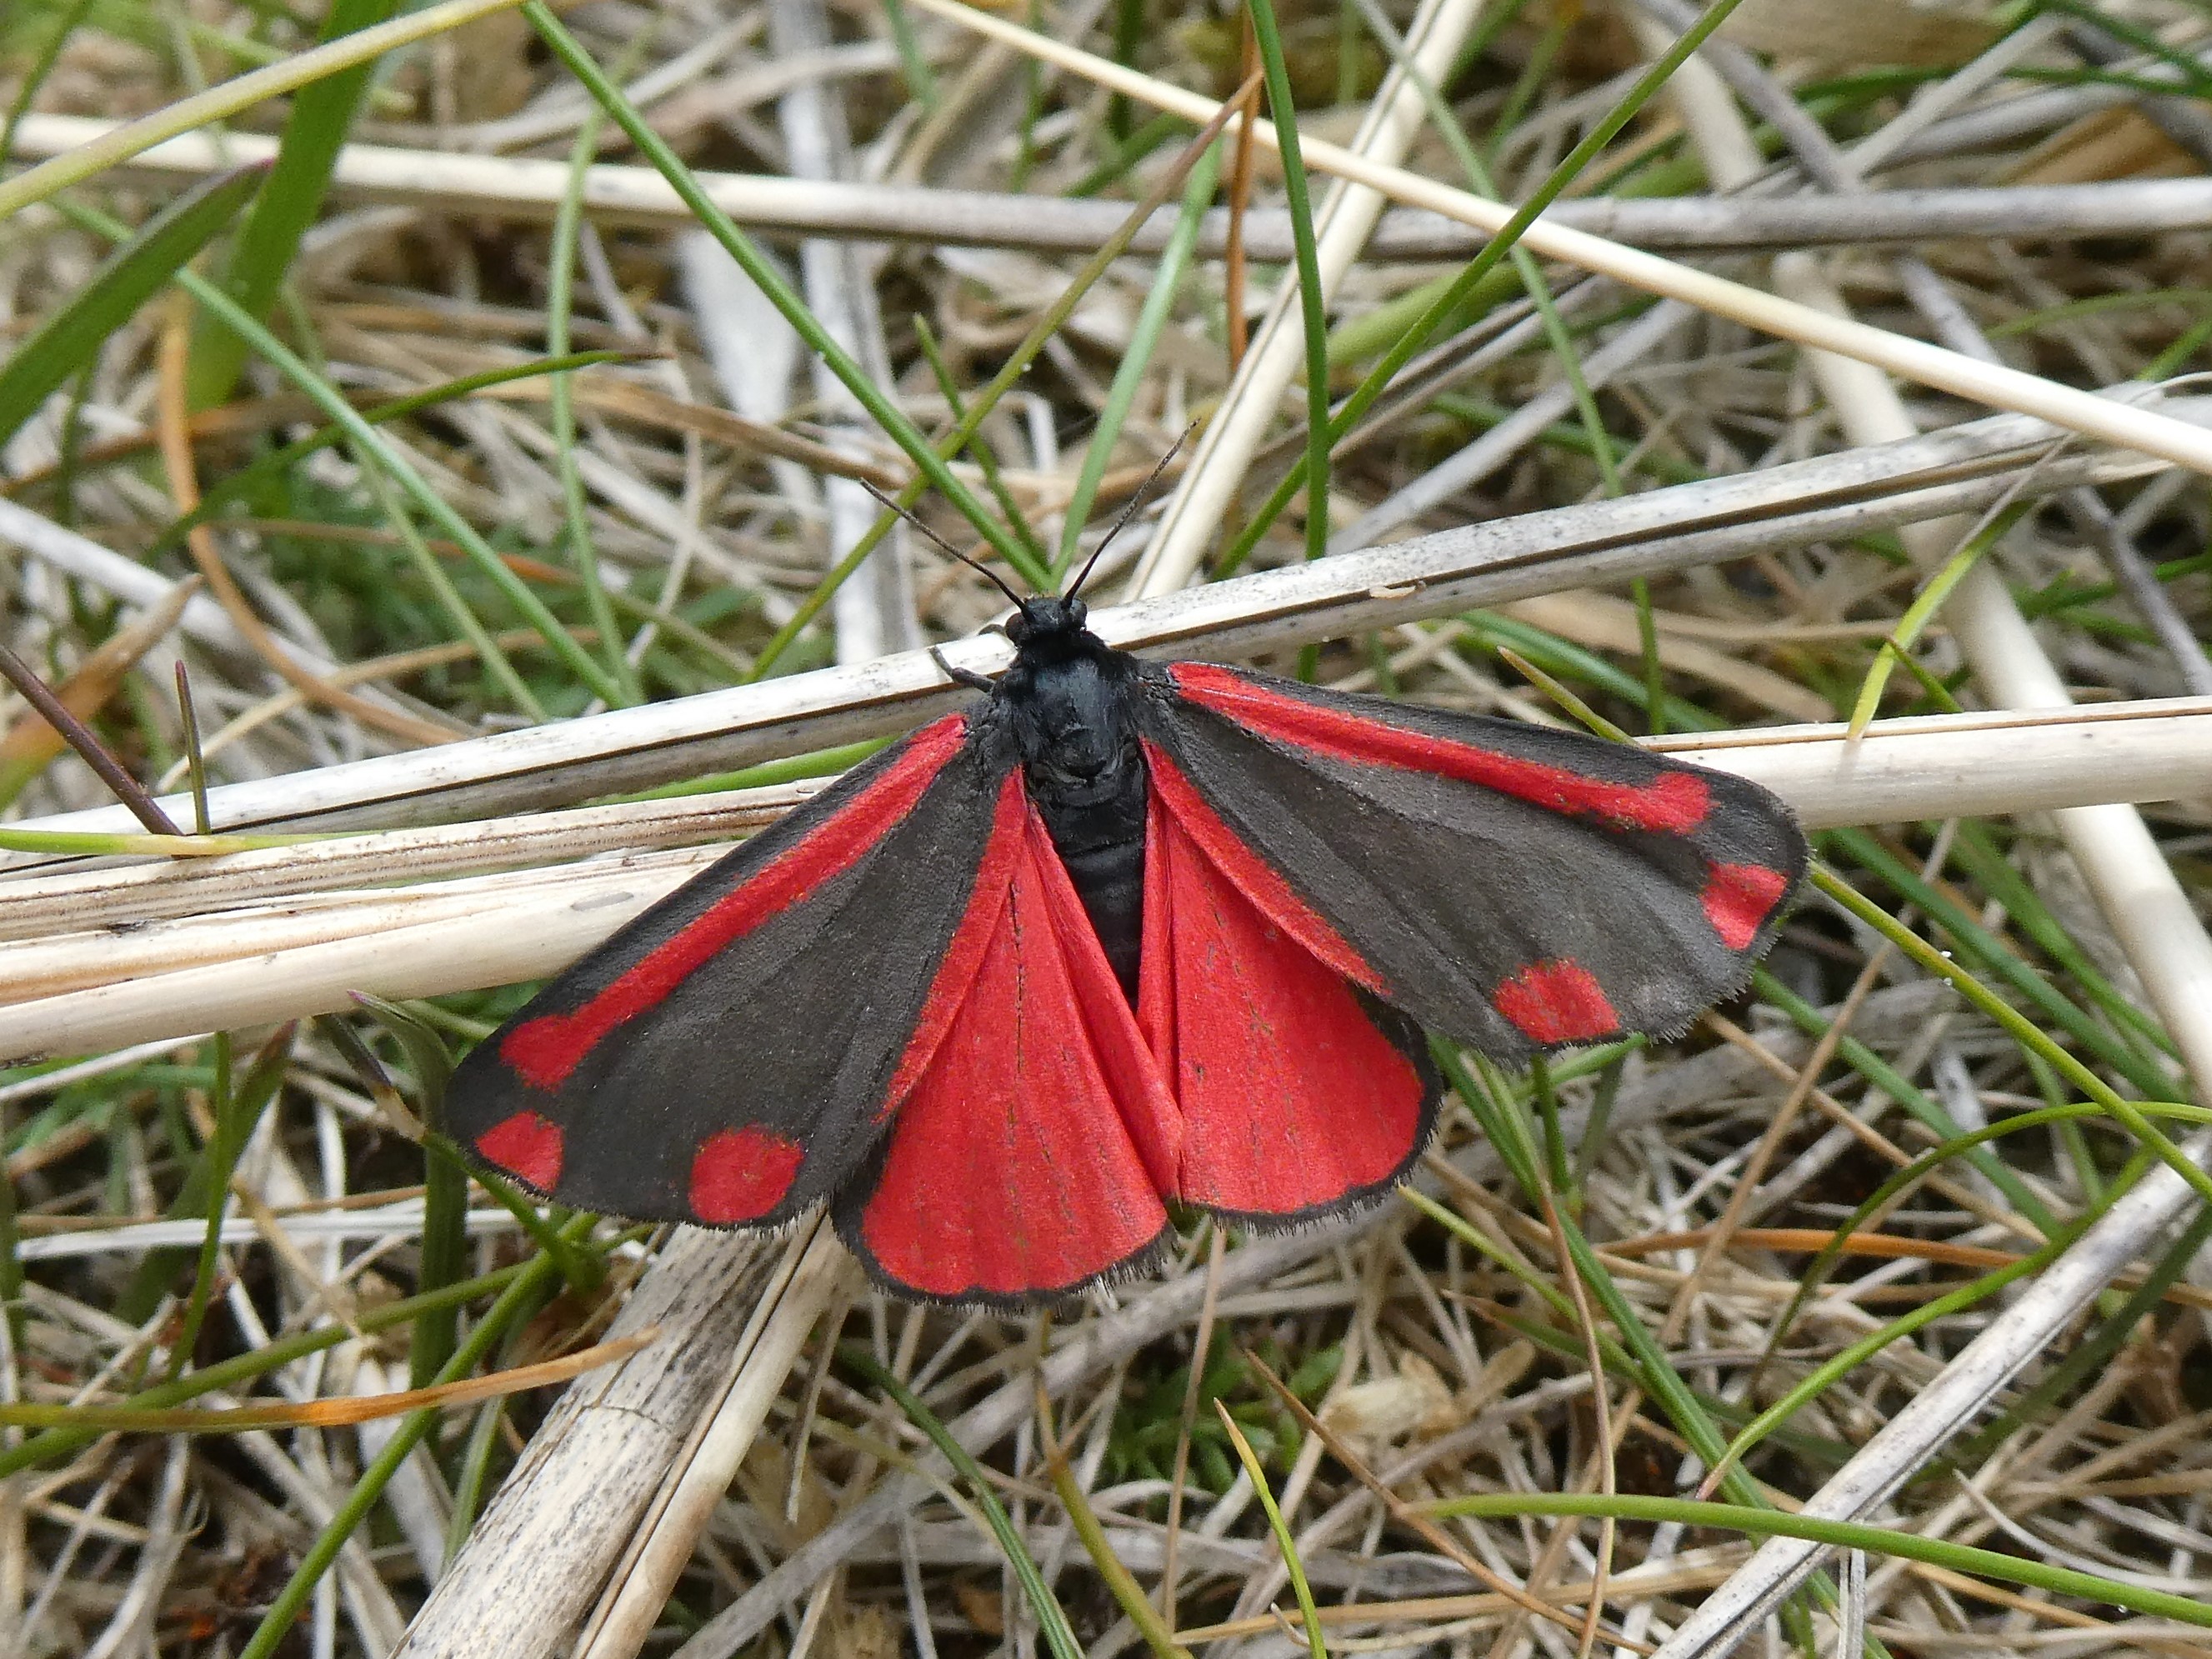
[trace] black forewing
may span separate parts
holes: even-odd
[[[447,1093],[448,1132],[489,1164],[570,1206],[637,1218],[774,1225],[823,1196],[862,1162],[883,1132],[883,1099],[969,898],[988,840],[996,794],[1011,763],[953,716],[896,744],[643,914],[556,980],[460,1064]],[[768,912],[747,921],[748,902]]]
[[[1806,868],[1807,846],[1785,805],[1756,784],[1574,732],[1406,705],[1227,669],[1191,665],[1150,675],[1140,722],[1219,815],[1375,969],[1379,994],[1442,1035],[1509,1060],[1561,1042],[1609,1035],[1601,1018],[1577,1029],[1574,975],[1587,975],[1601,991],[1614,1030],[1670,1034],[1743,986]],[[1606,813],[1521,797],[1407,762],[1424,744],[1455,745],[1552,769],[1593,787],[1680,797],[1705,789],[1706,808],[1695,823],[1670,829],[1627,827]],[[1364,723],[1374,752],[1398,761],[1355,757],[1362,734],[1352,723]],[[1301,742],[1301,729],[1324,726],[1325,733]]]

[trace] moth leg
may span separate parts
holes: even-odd
[[[974,671],[955,666],[946,659],[939,647],[933,645],[928,649],[929,655],[947,678],[963,686],[988,694],[994,690],[995,684],[991,678]]]

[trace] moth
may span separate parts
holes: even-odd
[[[1017,600],[1012,667],[995,682],[957,672],[979,699],[894,743],[639,917],[559,976],[462,1062],[447,1089],[447,1127],[476,1159],[538,1194],[592,1212],[721,1227],[775,1228],[820,1203],[877,1285],[904,1297],[1017,1308],[1047,1303],[1143,1262],[1189,1209],[1242,1226],[1306,1224],[1374,1201],[1405,1176],[1432,1134],[1442,1088],[1424,1030],[1510,1065],[1561,1045],[1677,1030],[1744,985],[1806,869],[1807,845],[1786,805],[1754,783],[1580,734],[1346,694],[1224,665],[1146,663],[1103,641],[1074,591]]]

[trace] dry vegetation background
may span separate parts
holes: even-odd
[[[1178,88],[1228,97],[1256,64],[1293,92],[1314,176],[1228,137],[1185,177],[1196,114],[981,36],[935,0],[614,0],[483,13],[276,98],[222,88],[397,11],[386,1],[15,0],[1,8],[0,638],[161,807],[139,817],[14,693],[0,694],[0,1100],[10,1196],[0,1220],[0,1655],[988,1654],[1718,1651],[2027,1656],[2212,1652],[2211,1207],[2188,1139],[2212,1060],[2212,961],[2198,920],[2212,848],[2212,565],[2195,376],[2212,368],[2212,14],[2191,0],[1974,7],[1748,0],[1664,92],[1641,80],[1692,17],[1676,0],[1284,3],[1279,15],[1146,0],[1014,5],[1010,21]],[[1194,1233],[1164,1271],[1047,1321],[899,1307],[861,1289],[828,1241],[653,1235],[487,1194],[422,1136],[447,1065],[547,971],[944,694],[924,642],[994,666],[990,586],[882,516],[854,479],[906,489],[940,533],[1040,583],[1080,554],[1189,426],[1203,423],[1096,580],[1110,636],[1459,708],[1565,721],[1560,687],[1630,732],[1709,739],[1798,801],[1842,887],[1810,895],[1752,994],[1674,1043],[1579,1051],[1533,1081],[1468,1064],[1418,1190],[1355,1224],[1272,1238]],[[1334,198],[1329,145],[1510,204],[1563,185],[1558,219],[1662,252],[1673,301],[1527,246],[1474,266],[1489,224]],[[1704,271],[2019,372],[1871,374],[1756,327]],[[2052,428],[1968,424],[2021,400],[2051,388],[2166,382],[2163,461],[2106,449],[2077,398]],[[1309,386],[1342,400],[1395,349],[1392,387],[1336,448],[1325,506],[1285,478],[1312,449]],[[1856,770],[1832,730],[1760,747],[1743,732],[1843,720],[1864,696],[1896,730],[1966,732]],[[191,141],[129,166],[105,126],[214,88]],[[667,185],[697,179],[790,284],[782,311]],[[583,1376],[543,1371],[356,1422],[349,1404],[583,1351]],[[1799,1510],[1875,1528],[1813,1565],[1759,1543]],[[1327,334],[1301,343],[1299,264],[1322,273]],[[1970,711],[2071,701],[2086,714],[1992,725]],[[1109,246],[1148,191],[1160,210],[1133,252]],[[912,455],[968,434],[933,489]],[[234,833],[180,858],[167,829]]]

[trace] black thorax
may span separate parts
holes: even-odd
[[[1017,661],[994,689],[994,698],[1008,720],[1018,747],[1028,788],[1123,990],[1133,1004],[1140,959],[1147,782],[1132,707],[1141,671],[1134,659],[1109,647],[1084,628],[1081,601],[1029,600],[1007,629],[1018,649]]]

